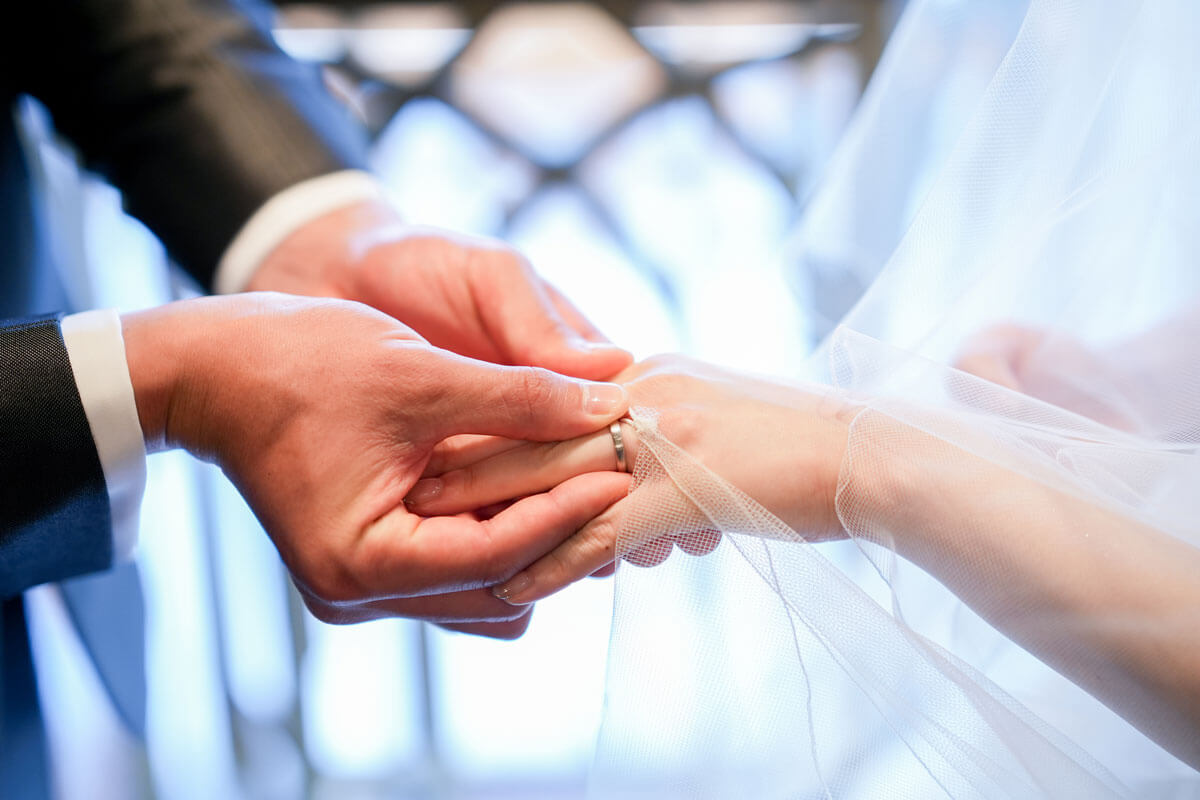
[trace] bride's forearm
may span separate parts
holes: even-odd
[[[890,540],[899,553],[931,573],[992,624],[1111,707],[1194,767],[1200,762],[1200,608],[1200,550],[1152,527],[979,458],[937,439],[909,432],[900,438],[904,446],[890,449],[865,469],[851,458],[843,472],[837,505],[852,533]]]

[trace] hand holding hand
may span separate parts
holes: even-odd
[[[524,257],[503,243],[406,225],[390,207],[381,203],[361,203],[327,214],[305,225],[276,248],[258,269],[247,288],[349,299],[368,304],[402,321],[435,346],[476,359],[502,364],[542,367],[565,375],[598,380],[609,378],[631,363],[632,356],[611,344],[556,290],[538,276]]]
[[[627,478],[617,475],[585,476],[519,502],[488,520],[467,515],[432,518],[409,510],[402,500],[421,475],[436,444],[452,434],[475,433],[524,438],[565,438],[595,430],[625,412],[627,398],[620,386],[580,382],[541,370],[490,365],[438,350],[388,316],[355,303],[258,294],[185,301],[124,317],[124,335],[139,413],[148,444],[180,446],[220,465],[245,497],[276,544],[308,606],[322,620],[345,623],[396,615],[454,623],[501,621],[513,624],[485,630],[496,635],[519,635],[527,621],[485,590],[548,552],[624,493]]]
[[[816,540],[842,535],[834,504],[838,473],[845,448],[849,418],[848,407],[825,388],[803,388],[754,379],[679,357],[660,357],[634,366],[618,377],[630,392],[633,406],[654,408],[662,434],[794,528]],[[586,474],[616,468],[613,441],[607,429],[565,442],[513,444],[483,440],[438,458],[437,475],[431,473],[415,486],[408,503],[422,513],[454,513],[541,491]],[[640,565],[658,564],[669,555],[672,543],[693,554],[706,553],[718,544],[717,533],[703,523],[673,532],[661,540],[640,542],[633,552],[617,553],[618,538],[625,530],[631,502],[627,497],[604,511],[579,532],[498,590],[498,595],[515,604],[530,603],[604,567],[620,555]],[[641,456],[634,428],[622,425],[632,466]],[[665,493],[678,491],[666,480],[638,490]]]

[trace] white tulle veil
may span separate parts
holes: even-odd
[[[838,511],[851,539],[813,545],[655,431],[652,407],[637,414],[643,445],[633,496],[654,481],[678,486],[676,503],[641,504],[628,528],[637,539],[699,515],[725,534],[722,546],[705,558],[674,557],[653,570],[619,569],[605,713],[593,783],[596,796],[663,798],[1200,797],[1200,775],[1135,726],[1138,703],[1105,703],[1046,664],[1069,658],[1075,620],[1042,619],[1044,646],[1035,657],[987,623],[946,586],[959,586],[953,563],[935,579],[894,553],[890,529],[897,499],[877,489],[927,478],[902,456],[913,442],[939,442],[957,479],[947,507],[987,495],[989,470],[1005,469],[1057,499],[1200,548],[1200,5],[1186,0],[981,3],[914,0],[906,11],[852,126],[795,238],[788,260],[814,307],[840,323],[816,350],[800,377],[831,384],[859,404],[839,482]],[[977,333],[1001,323],[1044,332],[1020,357],[1036,391],[1019,392],[955,369],[956,360]],[[1065,577],[1086,566],[1089,549],[1110,547],[1105,528],[1072,511],[1082,528],[1055,567]],[[964,564],[986,531],[966,512],[951,523]],[[1082,623],[1099,628],[1124,624],[1117,602]],[[1183,608],[1163,625],[1200,625],[1200,611]],[[1033,601],[1014,596],[1007,612],[1037,616]]]

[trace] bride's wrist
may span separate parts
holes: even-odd
[[[910,529],[923,527],[913,518],[929,506],[930,465],[922,453],[922,449],[913,439],[917,434],[887,414],[865,408],[848,429],[846,451],[839,470],[835,503],[836,513],[849,534],[870,539],[892,547],[899,544],[891,538]]]
[[[978,544],[961,535],[961,521],[981,512],[980,497],[1003,493],[1009,476],[946,441],[908,425],[883,412],[868,409],[856,419],[850,430],[845,459],[839,473],[836,510],[848,533],[882,544],[927,569],[934,570],[948,558],[967,558]]]
[[[843,537],[845,531],[836,506],[840,475],[846,455],[851,424],[861,408],[831,390],[823,393],[813,410],[811,390],[806,389],[807,397],[802,399],[804,404],[809,404],[809,411],[800,413],[797,418],[802,424],[798,432],[794,451],[799,456],[793,464],[804,483],[795,495],[797,502],[787,523],[816,541]]]

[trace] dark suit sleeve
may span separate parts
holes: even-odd
[[[174,259],[207,287],[221,253],[246,220],[270,197],[301,180],[338,170],[365,166],[365,133],[324,89],[317,68],[292,61],[275,46],[267,31],[268,9],[240,0],[23,0],[5,11],[17,20],[6,22],[15,88],[35,95],[49,107],[57,128],[80,148],[87,162],[123,190],[128,210],[159,235]]]
[[[108,568],[112,561],[112,535],[109,503],[101,467],[64,344],[58,316],[0,323],[0,597],[8,597],[36,584]]]

